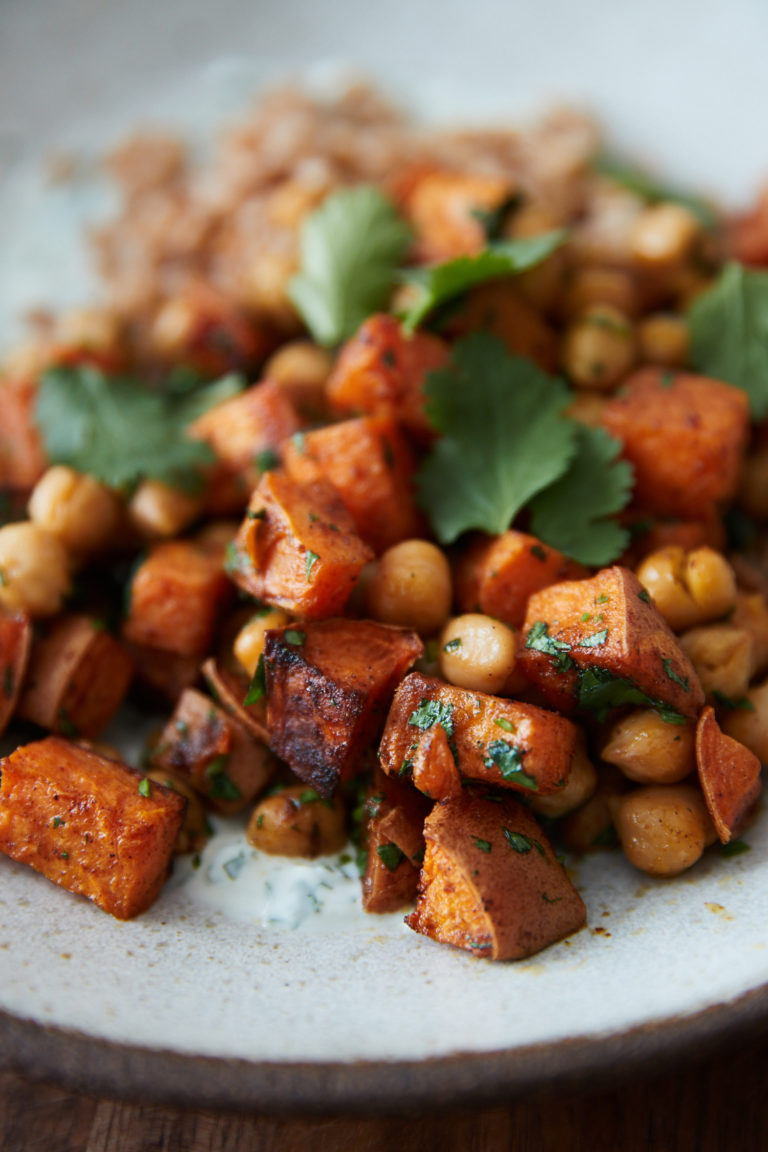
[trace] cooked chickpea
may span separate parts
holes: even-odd
[[[565,786],[558,791],[547,795],[533,794],[530,799],[530,808],[538,814],[550,818],[558,818],[584,805],[595,792],[598,781],[597,772],[587,753],[584,742],[580,741],[577,745],[572,761],[570,773]]]
[[[367,605],[372,618],[381,622],[412,628],[424,635],[431,635],[445,624],[450,612],[452,597],[451,570],[445,554],[435,545],[427,541],[415,539],[401,542],[386,550],[378,560],[367,587]]]
[[[743,699],[738,701],[741,706],[723,713],[720,719],[722,730],[729,736],[743,744],[753,752],[763,764],[768,764],[768,681],[749,688]]]
[[[692,662],[707,695],[719,694],[730,699],[739,700],[746,692],[751,675],[753,656],[751,634],[744,629],[724,624],[718,624],[693,629],[681,635],[680,643]]]
[[[93,351],[111,351],[118,345],[121,335],[120,322],[114,313],[94,308],[86,309],[81,308],[66,311],[57,319],[56,334],[57,339],[67,345],[79,348],[87,348]]]
[[[764,596],[758,592],[752,593],[738,591],[736,599],[736,604],[729,618],[729,623],[748,632],[752,638],[752,663],[750,679],[764,672],[768,666],[768,605]]]
[[[676,368],[684,368],[688,362],[690,337],[688,325],[682,316],[663,313],[655,313],[644,318],[638,326],[639,358],[641,362]]]
[[[644,784],[668,784],[680,782],[695,768],[695,730],[693,724],[669,724],[651,709],[639,709],[616,721],[609,730],[607,740],[601,751],[602,759],[618,767],[628,779]]]
[[[69,564],[67,551],[59,538],[49,531],[30,521],[0,526],[0,604],[8,608],[25,610],[32,618],[42,618],[56,614],[61,609],[63,600],[69,588]]]
[[[560,837],[567,848],[577,853],[583,853],[613,841],[612,804],[627,788],[626,782],[622,776],[611,768],[603,767],[600,772],[596,788],[584,803],[566,814],[558,826]]]
[[[722,617],[734,607],[736,600],[736,582],[732,567],[720,553],[708,547],[697,548],[687,553],[681,548],[673,545],[658,550],[645,557],[636,570],[637,577],[652,597],[658,610],[673,630],[678,631]]]
[[[691,785],[673,785],[651,785],[635,789],[618,800],[614,807],[614,823],[624,852],[630,862],[641,871],[660,877],[678,875],[697,862],[706,847],[717,838],[701,790]]]
[[[311,858],[340,851],[346,843],[347,838],[344,806],[339,798],[323,799],[311,788],[305,785],[293,785],[264,798],[255,808],[249,821],[246,836],[249,843],[258,849],[272,855]]]
[[[175,297],[163,303],[155,316],[151,331],[152,343],[159,353],[169,356],[186,352],[188,343],[194,332],[199,316],[198,308],[189,300],[182,297]]]
[[[608,306],[594,306],[571,323],[565,334],[562,352],[563,367],[570,379],[577,387],[605,391],[612,390],[628,372],[635,362],[636,344],[632,323],[625,313]]]
[[[174,850],[175,854],[185,854],[200,851],[205,845],[211,834],[211,828],[201,799],[189,782],[180,773],[165,769],[150,769],[147,773],[149,779],[165,786],[185,797],[187,801],[183,822],[176,839]]]
[[[141,482],[128,503],[128,516],[131,524],[143,537],[150,540],[171,538],[178,535],[197,518],[201,510],[201,502],[199,498],[188,494],[159,480],[148,479]]]
[[[501,692],[515,669],[518,639],[514,631],[503,623],[489,616],[477,613],[469,613],[449,620],[442,632],[439,642],[439,666],[441,675],[450,683],[465,688],[495,694]]]
[[[251,618],[240,630],[235,638],[233,646],[234,656],[250,677],[254,674],[264,649],[265,632],[269,629],[282,627],[290,622],[291,617],[280,608],[266,608],[254,614]]]
[[[93,554],[112,543],[122,516],[122,503],[113,491],[93,477],[62,465],[56,465],[47,469],[32,491],[28,505],[28,514],[33,523],[55,535],[70,553],[85,555]]]
[[[685,206],[671,202],[662,202],[645,208],[634,221],[630,238],[631,255],[639,264],[652,269],[667,269],[683,261],[689,253],[700,231],[699,223],[695,215]]]
[[[289,331],[298,329],[297,313],[288,295],[288,283],[296,270],[294,258],[289,253],[271,252],[264,252],[249,263],[242,282],[239,286],[239,293],[243,303],[257,312],[262,313],[281,327]]]
[[[296,340],[283,345],[268,361],[264,370],[264,376],[279,385],[300,411],[309,415],[314,415],[323,411],[325,387],[333,366],[332,356],[327,350],[307,340]]]
[[[636,283],[631,274],[625,270],[607,267],[584,265],[574,270],[565,298],[565,311],[569,318],[577,317],[595,306],[605,306],[614,308],[623,314],[631,316],[636,314],[638,307],[638,295]]]
[[[517,289],[524,298],[541,311],[548,311],[556,305],[559,299],[564,271],[565,253],[559,248],[543,261],[518,275],[515,280]],[[550,208],[539,201],[528,200],[511,213],[508,225],[504,234],[514,238],[530,237],[551,232],[563,225],[563,219],[557,217]]]

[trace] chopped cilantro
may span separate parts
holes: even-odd
[[[151,797],[152,793],[152,787],[150,779],[147,777],[143,777],[138,786],[138,791],[141,796],[147,798]]]
[[[638,594],[638,598],[647,604],[651,604],[652,602],[650,594],[646,588],[642,588]]]
[[[743,840],[738,837],[726,843],[720,845],[720,852],[724,857],[729,858],[743,854],[751,850],[751,846]]]
[[[473,837],[474,845],[481,851],[486,854],[490,853],[492,849],[492,845],[490,841],[477,837]]]
[[[230,859],[223,864],[223,870],[231,880],[236,880],[241,873],[245,865],[246,861],[245,855],[241,852],[236,856]]]
[[[459,650],[462,645],[461,637],[455,637],[448,641],[444,646],[444,652],[451,653]]]
[[[530,547],[530,552],[534,557],[542,562],[546,562],[548,555],[547,551],[539,544],[535,544]]]
[[[712,694],[717,704],[724,709],[732,710],[755,711],[755,705],[747,696],[738,699],[734,699],[715,689]]]
[[[289,285],[290,297],[318,343],[330,347],[351,336],[371,314],[387,307],[395,281],[396,271],[410,244],[410,230],[384,195],[372,186],[360,185],[335,192],[326,198],[322,205],[305,219],[300,232],[300,269]]]
[[[436,724],[441,726],[449,738],[453,736],[453,705],[449,703],[443,703],[438,700],[422,699],[419,706],[409,717],[408,724],[423,730],[428,730]]]
[[[42,376],[36,398],[35,416],[49,462],[69,465],[79,472],[91,474],[113,488],[129,488],[146,477],[186,490],[195,490],[201,483],[201,468],[215,459],[209,444],[186,436],[185,427],[207,408],[241,391],[239,377],[227,377],[185,396],[171,395],[124,377],[108,377],[93,365],[51,368]]]
[[[266,697],[266,682],[264,653],[262,652],[259,657],[258,662],[247,692],[243,702],[244,706],[249,706],[257,702]]]
[[[241,799],[241,792],[237,786],[226,773],[226,767],[228,759],[227,754],[220,754],[213,758],[205,768],[205,775],[210,783],[210,795],[219,800],[232,801]]]
[[[690,357],[692,366],[702,373],[740,388],[747,393],[753,418],[759,420],[768,413],[768,271],[746,268],[734,261],[726,264],[714,285],[695,299],[689,310],[691,345]]]
[[[666,658],[662,660],[665,673],[669,679],[683,688],[686,692],[690,691],[689,679],[681,677],[676,671],[671,659]]]
[[[524,198],[520,192],[516,191],[506,197],[497,205],[491,208],[480,207],[472,209],[471,214],[482,225],[487,241],[495,241],[502,238],[505,226],[510,218],[524,203]]]
[[[607,628],[605,628],[585,638],[579,642],[578,647],[583,648],[589,648],[598,647],[604,644],[607,638],[608,632]]]
[[[580,670],[577,688],[577,706],[579,711],[594,714],[599,721],[603,721],[612,709],[630,704],[653,708],[667,723],[686,724],[685,717],[662,701],[652,698],[630,680],[616,676],[608,670],[600,667],[590,667]]]
[[[409,269],[402,273],[402,278],[412,289],[416,298],[403,316],[403,326],[406,332],[412,333],[432,311],[464,294],[471,288],[489,281],[515,275],[541,262],[565,241],[568,233],[562,229],[539,235],[492,242],[477,255],[459,257],[440,264]]]
[[[405,859],[405,855],[397,845],[391,842],[388,842],[377,847],[377,854],[389,871],[392,872],[396,871],[403,859]]]
[[[310,550],[307,550],[306,559],[306,565],[305,574],[307,583],[309,583],[312,570],[314,565],[320,558],[318,554]]]
[[[295,629],[289,629],[285,631],[284,636],[286,643],[293,645],[303,645],[306,639],[306,633]]]
[[[504,717],[495,717],[494,720],[495,725],[510,733],[515,732],[515,727],[511,721]]]
[[[526,638],[525,648],[536,650],[553,657],[553,665],[557,671],[565,671],[576,666],[575,663],[567,653],[571,651],[572,646],[567,642],[558,640],[550,636],[547,623],[543,621],[537,621],[532,626]]]
[[[484,762],[486,769],[498,768],[504,780],[512,781],[529,790],[538,791],[538,786],[536,780],[524,771],[522,765],[522,753],[521,749],[505,740],[500,739],[490,742],[487,749],[488,755]]]
[[[270,448],[257,452],[254,457],[254,463],[257,469],[263,473],[271,470],[277,467],[280,463],[280,457],[276,451]]]
[[[515,851],[521,854],[526,854],[531,851],[532,845],[530,838],[521,833],[515,832],[503,826],[502,831],[507,842]]]
[[[52,828],[56,829],[61,826],[65,825],[66,822],[64,818],[58,816],[54,816],[52,823]]]

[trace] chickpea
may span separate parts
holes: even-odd
[[[111,351],[118,347],[121,336],[120,321],[113,313],[95,308],[85,309],[69,309],[58,318],[56,333],[57,339],[66,345],[78,348],[87,348],[93,351]]]
[[[64,597],[69,587],[69,564],[66,549],[56,535],[30,521],[0,526],[0,604],[7,608],[24,610],[33,618],[41,618],[53,615],[60,611]]]
[[[613,723],[601,753],[602,759],[618,767],[627,778],[638,783],[672,784],[683,780],[695,767],[695,729],[693,724],[678,725],[668,723],[651,709],[639,709]]]
[[[638,294],[635,280],[629,272],[616,268],[585,265],[574,270],[565,298],[565,311],[569,318],[577,317],[595,306],[605,306],[615,308],[624,315],[633,316],[638,312]]]
[[[55,535],[70,553],[86,555],[95,553],[111,544],[119,526],[122,512],[122,503],[113,491],[90,475],[79,473],[69,467],[58,465],[47,469],[32,491],[28,505],[28,514],[33,523]]]
[[[752,637],[746,630],[731,625],[717,624],[690,630],[680,637],[680,643],[692,662],[707,695],[720,694],[730,699],[739,700],[746,693],[751,674],[753,660]]]
[[[258,849],[272,855],[311,858],[340,851],[347,842],[344,806],[339,798],[323,799],[312,789],[304,785],[293,785],[264,798],[256,807],[249,821],[246,836],[249,843]]]
[[[282,627],[290,622],[291,617],[280,608],[265,608],[255,613],[245,625],[238,632],[233,645],[234,656],[250,677],[254,675],[264,649],[265,639],[265,632],[269,629]]]
[[[672,785],[651,785],[635,789],[616,802],[614,808],[615,826],[623,849],[629,861],[640,870],[658,877],[678,875],[697,862],[706,847],[717,838],[701,790],[691,785]]]
[[[445,554],[435,545],[427,541],[415,539],[403,541],[386,550],[379,559],[367,588],[367,605],[372,618],[381,622],[413,628],[423,635],[431,635],[445,624],[450,612],[452,597],[451,570]]]
[[[449,620],[442,632],[439,642],[439,666],[441,675],[450,683],[465,688],[495,694],[501,692],[515,669],[518,639],[514,631],[500,621],[479,613],[469,613]]]
[[[294,257],[286,253],[274,252],[260,252],[257,257],[250,261],[239,288],[242,301],[247,307],[265,315],[276,324],[288,331],[295,331],[298,327],[297,313],[288,295],[288,283],[296,270]]]
[[[283,345],[268,361],[264,370],[264,377],[277,383],[293,402],[300,412],[312,415],[322,412],[325,406],[324,397],[325,387],[333,366],[332,355],[326,350],[308,340],[296,340]]]
[[[185,797],[187,802],[183,823],[178,833],[174,849],[175,854],[185,854],[200,851],[205,845],[211,834],[210,826],[202,801],[189,782],[179,773],[163,768],[156,768],[148,771],[147,775],[150,780],[161,784]]]
[[[720,719],[722,730],[729,736],[743,744],[754,753],[763,764],[768,763],[768,680],[758,685],[751,686],[743,699],[752,707],[741,707],[725,712]]]
[[[584,741],[580,741],[575,750],[568,779],[564,787],[557,792],[545,795],[532,794],[530,801],[532,811],[549,818],[558,818],[584,805],[594,795],[598,781],[597,772],[588,755]]]
[[[524,298],[540,311],[548,311],[556,305],[559,299],[564,271],[565,253],[561,250],[556,250],[547,259],[516,276],[516,287]],[[524,203],[512,213],[504,234],[514,238],[530,237],[551,232],[563,225],[563,218],[558,218],[548,206],[530,199]]]
[[[613,828],[612,807],[615,800],[626,790],[626,782],[620,773],[611,768],[601,768],[596,788],[585,802],[565,815],[558,827],[563,844],[573,852],[583,853],[612,841]]]
[[[700,231],[699,223],[695,215],[685,206],[671,202],[663,202],[645,208],[634,221],[630,237],[631,256],[644,267],[656,270],[665,270],[683,262],[689,253]]]
[[[571,381],[578,387],[600,391],[611,391],[628,372],[635,362],[636,344],[632,323],[625,313],[608,306],[594,306],[571,323],[565,334],[562,353],[563,366]]]
[[[129,520],[135,529],[145,538],[150,540],[172,538],[178,535],[197,518],[201,510],[201,500],[161,481],[148,479],[141,482],[131,498],[128,507]]]
[[[639,580],[651,595],[657,608],[673,630],[678,631],[722,617],[734,607],[736,600],[736,584],[734,572],[727,560],[713,549],[706,547],[694,549],[687,553],[678,546],[673,545],[655,551],[643,559],[636,571]]]
[[[164,302],[157,312],[152,325],[151,334],[152,343],[159,353],[166,356],[171,356],[185,353],[189,342],[192,337],[199,318],[199,308],[189,300],[182,297],[175,297]]]
[[[765,598],[761,593],[740,592],[737,592],[735,607],[728,620],[731,624],[748,632],[752,638],[752,663],[750,679],[764,672],[768,666],[768,605]]]
[[[684,318],[678,315],[659,313],[655,313],[644,318],[638,325],[639,359],[643,362],[674,368],[684,368],[688,362],[690,336],[688,326]]]

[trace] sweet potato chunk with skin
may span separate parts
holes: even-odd
[[[635,576],[631,571],[616,566],[602,570],[590,579],[554,584],[530,597],[524,627],[525,640],[517,658],[526,677],[557,710],[568,712],[577,709],[602,713],[607,681],[624,680],[650,698],[645,704],[660,704],[693,719],[704,704],[704,691],[689,658]],[[598,687],[603,690],[597,707]],[[637,698],[626,702],[643,703]]]
[[[515,530],[508,530],[497,537],[477,534],[457,560],[454,571],[457,603],[462,612],[481,612],[496,618],[512,627],[519,627],[524,622],[528,599],[535,592],[554,583],[585,577],[589,574],[584,567],[543,543],[534,536]]]
[[[423,827],[429,808],[428,802],[407,783],[386,775],[376,767],[364,809],[363,841],[367,849],[367,862],[362,884],[363,909],[370,913],[383,913],[395,911],[413,901],[416,896],[420,864],[425,850]]]
[[[395,421],[388,417],[365,417],[338,422],[296,437],[286,445],[284,460],[286,471],[300,484],[310,483],[319,478],[330,482],[336,490],[353,520],[359,536],[379,554],[397,542],[425,534],[425,522],[414,501],[412,480],[415,464],[412,451]]]
[[[266,472],[253,494],[235,542],[236,562],[229,567],[232,579],[246,592],[267,603],[282,607],[306,620],[334,616],[342,611],[364,565],[373,558],[373,553],[356,532],[354,523],[333,486],[320,480],[308,485],[300,485],[282,471]]]
[[[147,556],[134,573],[130,593],[130,605],[123,631],[125,639],[134,644],[200,660],[208,651],[220,611],[229,598],[231,590],[219,553],[193,540],[178,540],[161,542],[151,548]]]
[[[186,802],[182,796],[156,783],[145,782],[140,772],[56,736],[17,748],[9,757],[0,760],[0,851],[35,870],[71,892],[83,895],[119,919],[129,919],[146,910],[155,900],[167,876],[176,836],[182,823]]]
[[[358,331],[343,347],[327,386],[326,393],[329,403],[336,411],[344,413],[357,412],[391,416],[420,441],[432,442],[434,432],[426,416],[423,386],[428,373],[443,367],[449,359],[449,348],[445,342],[430,333],[419,330],[409,337],[395,317],[387,314],[377,314],[367,319]]]
[[[55,620],[47,631],[36,637],[33,643],[27,680],[18,704],[18,715],[43,727],[69,737],[96,738],[107,725],[124,699],[133,676],[133,664],[131,658],[117,639],[86,615],[65,615]]]
[[[426,796],[436,800],[442,800],[458,794],[462,787],[461,776],[455,762],[446,732],[442,725],[438,724],[419,734],[418,744],[409,757],[411,778],[415,787]]]
[[[2,398],[0,405],[0,487],[25,490],[33,488],[48,466],[41,435],[34,417],[37,388],[36,381],[28,376],[0,375],[0,394]]]
[[[706,707],[701,714],[696,731],[696,756],[699,779],[710,815],[721,843],[728,843],[740,830],[761,792],[761,765],[757,756],[742,744],[721,731],[712,707]]]
[[[201,671],[212,693],[224,709],[249,731],[254,738],[264,743],[270,742],[266,721],[266,712],[264,699],[248,705],[244,703],[250,687],[250,679],[245,674],[236,671],[222,663],[211,658],[202,665]]]
[[[175,770],[188,777],[196,790],[206,797],[216,809],[226,814],[240,812],[267,786],[276,768],[276,761],[266,746],[253,739],[243,725],[214,704],[210,698],[194,689],[186,689],[180,698],[173,714],[150,755],[151,766]]]
[[[434,939],[494,960],[524,959],[584,926],[587,910],[538,825],[526,807],[509,796],[489,796],[465,793],[435,805],[425,823],[426,850],[416,908],[405,920],[412,929]]]
[[[694,374],[647,367],[637,370],[607,402],[601,412],[601,424],[623,444],[622,455],[633,464],[635,475],[634,499],[639,507],[665,516],[706,520],[735,495],[749,430],[749,408],[746,393],[726,383]]]
[[[430,730],[439,724],[444,730],[461,777],[523,792],[552,793],[565,785],[576,745],[577,728],[566,718],[535,706],[457,687],[414,671],[404,679],[396,691],[380,743],[379,758],[385,773],[408,776],[423,740],[428,740],[434,755],[444,761],[444,750],[429,737]],[[427,777],[427,766],[420,766],[419,780]]]
[[[418,259],[426,263],[441,262],[464,256],[478,255],[487,246],[487,237],[479,214],[499,209],[509,199],[514,189],[507,179],[495,175],[437,170],[424,172],[420,179],[415,179],[403,200],[403,209],[416,234],[416,251]]]
[[[0,691],[0,734],[4,731],[15,711],[28,664],[32,634],[30,618],[24,612],[3,610],[0,614],[0,677],[2,677],[2,691]]]
[[[472,289],[446,322],[446,334],[456,340],[471,332],[481,331],[493,334],[503,342],[512,355],[523,356],[535,361],[544,371],[556,371],[558,345],[556,333],[535,308],[521,296],[514,280],[504,279],[489,282]]]
[[[339,783],[357,774],[362,755],[380,733],[396,685],[424,649],[416,633],[370,621],[333,618],[266,632],[264,665],[267,694],[267,718],[272,750],[290,765],[297,776],[315,788],[321,796],[330,796]]]

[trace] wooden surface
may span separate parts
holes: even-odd
[[[480,1111],[397,1117],[304,1119],[222,1115],[124,1103],[73,1095],[53,1086],[33,1084],[11,1073],[0,1073],[0,1152],[373,1152],[433,1152],[529,1152],[746,1152],[768,1148],[768,1036],[732,1045],[706,1061],[686,1064],[672,1074],[654,1076],[613,1088],[561,1096],[544,1094]]]

